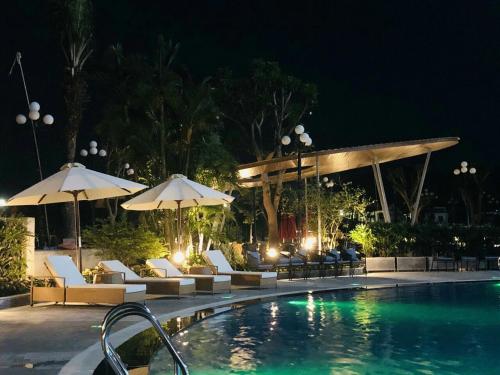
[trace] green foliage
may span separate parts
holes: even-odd
[[[0,219],[0,279],[13,280],[17,280],[24,279],[25,275],[26,265],[24,253],[27,242],[27,236],[30,235],[26,227],[25,220],[18,218]]]
[[[358,224],[354,229],[349,232],[349,238],[354,242],[362,246],[362,249],[366,256],[374,256],[375,244],[376,238],[372,231],[370,227],[365,224]]]
[[[100,250],[100,255],[105,259],[118,259],[126,265],[131,266],[143,263],[147,258],[158,258],[166,255],[166,249],[157,235],[141,226],[136,227],[129,223],[122,221],[113,225],[109,223],[104,222],[84,230],[83,236],[87,245],[93,248]]]
[[[245,269],[246,265],[245,258],[244,260],[241,244],[229,243],[222,243],[219,249],[223,252],[225,257],[234,269]]]
[[[459,226],[444,226],[433,224],[425,224],[412,226],[407,223],[386,223],[377,222],[368,224],[362,229],[351,231],[350,236],[353,241],[360,244],[364,247],[363,243],[362,230],[371,231],[374,238],[372,252],[366,251],[368,256],[423,256],[444,255],[458,258],[462,256],[474,256],[483,257],[487,255],[500,255],[500,249],[494,245],[500,243],[500,229],[489,226],[475,226],[471,227]]]
[[[0,297],[26,293],[30,290],[30,282],[27,280],[16,280],[0,279]]]
[[[308,215],[308,228],[317,232],[318,214],[318,206],[321,211],[321,224],[323,237],[322,241],[327,248],[336,248],[355,223],[364,222],[367,208],[372,204],[371,200],[367,198],[365,190],[354,186],[350,183],[340,183],[339,181],[334,189],[326,189],[323,187],[319,187],[314,183],[308,185],[307,201],[304,192],[299,201],[297,198],[297,189],[286,188],[283,192],[281,203],[281,211],[284,213],[297,213],[299,209],[305,212],[305,205],[307,205]]]

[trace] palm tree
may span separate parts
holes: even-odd
[[[56,0],[55,21],[60,27],[62,49],[65,59],[64,79],[63,88],[66,111],[67,123],[65,131],[66,137],[66,154],[67,162],[73,162],[75,158],[77,137],[82,121],[83,113],[88,100],[88,87],[84,68],[93,51],[91,46],[93,38],[92,7],[90,0]],[[73,214],[73,204],[66,204],[63,212],[66,225],[65,231],[67,235],[74,232],[74,222],[70,218]]]

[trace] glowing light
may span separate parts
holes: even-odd
[[[175,253],[173,257],[173,261],[177,264],[182,264],[184,262],[185,258],[185,256],[183,252],[181,251],[179,251]]]
[[[2,198],[0,198],[0,207],[2,207],[6,206],[6,200]]]
[[[269,248],[268,252],[267,250],[267,255],[272,258],[274,258],[278,256],[278,253],[276,249],[274,248]]]
[[[311,250],[315,247],[316,243],[316,238],[310,236],[305,239],[304,248],[307,250]]]
[[[454,169],[453,173],[455,174],[453,175],[459,175],[460,174],[460,170],[458,169]]]
[[[294,130],[297,135],[300,135],[304,133],[305,129],[303,125],[300,124],[296,126]]]
[[[281,141],[284,146],[285,144],[285,146],[290,144],[291,142],[291,138],[288,136],[286,135],[282,137]]]

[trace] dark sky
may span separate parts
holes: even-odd
[[[317,83],[319,90],[319,106],[305,123],[318,148],[325,148],[444,136],[462,137],[461,146],[435,155],[433,169],[448,172],[463,159],[495,169],[500,163],[497,153],[500,131],[497,123],[500,116],[500,1],[439,1],[435,0],[401,1],[234,1],[125,1],[95,0],[96,52],[93,57],[98,60],[108,45],[120,42],[127,52],[147,53],[154,47],[157,34],[162,33],[181,44],[180,61],[199,77],[213,74],[218,68],[226,66],[242,72],[253,58],[263,58],[280,62],[284,70],[305,80]],[[65,161],[60,128],[64,122],[61,86],[62,57],[47,1],[35,0],[21,0],[2,4],[2,51],[0,65],[0,96],[2,103],[0,114],[0,196],[13,193],[36,181],[35,160],[30,129],[17,126],[14,121],[16,113],[26,111],[18,70],[10,79],[7,75],[16,51],[21,50],[32,99],[42,102],[42,112],[52,113],[57,119],[53,129],[40,129],[41,151],[46,174],[54,172]],[[97,114],[91,112],[84,120],[90,128]],[[80,145],[89,141],[81,138]]]

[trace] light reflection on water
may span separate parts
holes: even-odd
[[[484,374],[500,373],[500,357],[497,353],[500,334],[500,289],[493,283],[475,283],[471,284],[445,285],[314,295],[280,299],[276,302],[254,305],[217,316],[195,324],[186,334],[175,336],[175,342],[188,364],[193,375],[251,374],[273,375],[290,374]],[[152,374],[170,374],[166,352],[159,351],[151,364]]]

